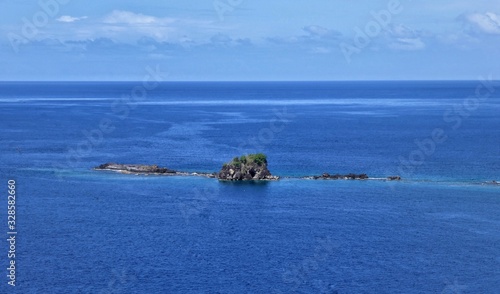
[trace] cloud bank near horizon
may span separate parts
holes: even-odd
[[[161,2],[147,1],[141,6],[132,3],[112,1],[106,5],[90,4],[84,9],[82,3],[63,4],[54,0],[45,0],[40,6],[10,3],[6,7],[14,12],[0,22],[0,28],[5,38],[0,42],[2,66],[0,79],[98,79],[103,78],[130,79],[141,74],[139,70],[149,64],[162,64],[177,80],[274,80],[297,79],[309,80],[362,79],[458,79],[472,77],[494,71],[500,64],[493,56],[500,44],[500,5],[481,1],[473,4],[468,1],[447,1],[437,4],[392,0],[375,2],[364,0],[357,5],[325,1],[307,5],[302,1],[292,4],[282,1],[265,4],[262,0],[230,6],[234,1],[217,8],[200,1],[190,4],[177,4],[172,1]]]

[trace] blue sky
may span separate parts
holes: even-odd
[[[375,80],[412,79],[475,79],[480,75],[497,75],[500,65],[500,1],[471,0],[387,0],[330,1],[195,0],[182,2],[169,0],[119,1],[42,0],[38,1],[19,0],[15,1],[0,0],[2,8],[0,15],[0,80],[139,80],[147,73],[146,68],[159,66],[167,80]]]

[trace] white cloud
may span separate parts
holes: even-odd
[[[420,50],[425,48],[426,46],[424,42],[419,38],[397,38],[390,44],[389,45],[390,48],[398,50]]]
[[[111,24],[118,24],[141,25],[151,25],[149,26],[156,25],[154,26],[161,25],[168,25],[174,22],[176,20],[172,18],[163,18],[125,11],[116,10],[104,18],[103,22]]]
[[[385,33],[389,48],[397,50],[418,50],[425,49],[426,45],[422,38],[428,37],[426,33],[418,30],[415,30],[407,26],[400,24],[396,25],[389,25]]]
[[[158,41],[167,41],[172,39],[177,31],[173,24],[176,23],[176,19],[165,17],[158,17],[131,12],[127,11],[115,10],[103,18],[102,22],[103,24],[100,29],[104,34],[105,37],[123,41],[137,39],[142,36],[151,37]]]
[[[303,28],[304,31],[308,33],[308,37],[311,38],[332,39],[336,39],[340,37],[341,33],[337,31],[326,28],[321,26],[315,25],[311,25]]]
[[[68,15],[64,15],[55,20],[60,22],[64,22],[69,23],[81,20],[87,19],[87,16],[79,17],[73,17]]]
[[[330,48],[322,47],[316,47],[311,50],[311,53],[316,54],[327,54],[331,52],[331,49]]]
[[[474,27],[482,32],[490,34],[500,34],[500,18],[496,13],[488,12],[483,14],[479,13],[474,13],[463,15],[462,17],[466,22],[470,24]]]
[[[201,20],[197,20],[186,18],[160,17],[131,12],[129,11],[116,10],[103,17],[98,28],[95,28],[99,35],[121,42],[133,43],[143,37],[148,37],[160,42],[165,42],[186,43],[185,38],[196,40],[197,43],[209,41],[214,29],[213,21]]]
[[[458,31],[453,33],[441,34],[436,36],[436,40],[444,44],[450,45],[454,45],[460,48],[465,49],[472,44],[481,44],[481,40],[463,31]]]
[[[397,24],[399,25],[389,25],[387,30],[392,37],[405,38],[413,38],[417,36],[418,32],[402,24]]]
[[[342,35],[340,32],[335,30],[316,25],[310,25],[302,28],[303,33],[299,35],[285,36],[279,36],[267,37],[266,40],[274,44],[302,46],[312,53],[329,53],[331,45],[338,43]]]

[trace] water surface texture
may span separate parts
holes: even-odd
[[[139,83],[0,83],[0,179],[6,193],[9,178],[17,181],[17,293],[497,293],[500,286],[500,187],[491,183],[500,180],[500,89],[482,87],[481,98],[475,94],[480,81],[456,82],[318,82],[296,83],[165,83],[137,97]],[[367,173],[372,179],[401,174],[403,181],[318,181],[289,178],[267,183],[220,183],[216,180],[198,177],[137,176],[95,171],[91,168],[106,162],[156,164],[176,170],[210,172],[219,170],[223,162],[248,152],[266,152],[272,174],[290,177],[327,173]],[[0,266],[7,269],[8,243],[1,242]],[[7,232],[6,198],[0,214]],[[3,272],[1,291],[12,291]]]

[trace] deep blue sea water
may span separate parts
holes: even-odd
[[[455,82],[166,83],[142,92],[142,83],[0,83],[0,187],[4,186],[0,214],[5,240],[7,229],[7,181],[15,178],[17,191],[17,293],[500,293],[500,186],[487,184],[500,179],[500,84],[486,85],[476,94],[480,81]],[[401,174],[404,181],[318,181],[284,178],[277,182],[236,184],[198,177],[164,177],[125,175],[95,171],[91,168],[105,162],[156,164],[183,171],[217,171],[222,163],[245,152],[266,152],[272,174],[291,177],[324,173],[365,173],[375,178]],[[6,240],[0,246],[0,268],[8,268]],[[0,292],[13,291],[3,270]]]

